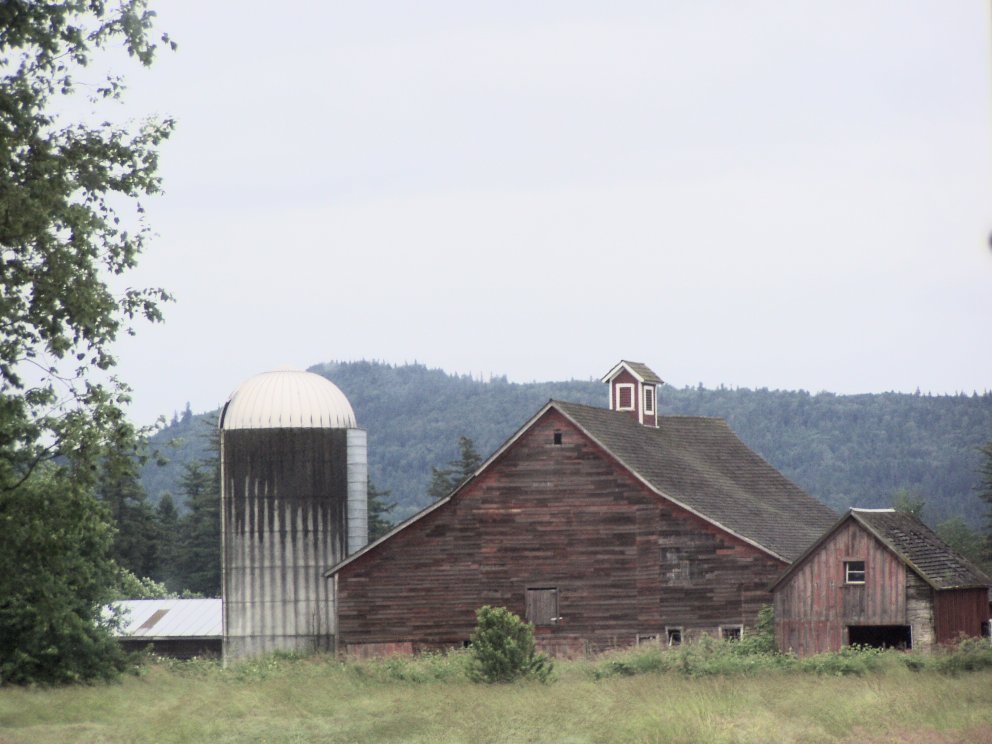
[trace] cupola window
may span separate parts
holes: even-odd
[[[647,385],[644,389],[644,410],[645,414],[653,415],[655,413],[654,406],[654,389]]]
[[[617,384],[617,410],[634,410],[634,386],[631,384]]]

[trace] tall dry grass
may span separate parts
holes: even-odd
[[[941,660],[892,653],[876,654],[853,672],[858,653],[849,654],[848,665],[824,659],[803,664],[783,657],[745,664],[733,650],[717,644],[710,649],[690,648],[677,652],[644,649],[588,660],[556,664],[557,679],[549,684],[480,685],[467,681],[465,653],[347,664],[325,657],[302,659],[272,657],[223,669],[212,662],[179,663],[162,661],[146,665],[142,673],[116,684],[52,689],[0,688],[0,742],[235,742],[719,742],[992,742],[992,667],[973,671],[975,664],[941,665]]]

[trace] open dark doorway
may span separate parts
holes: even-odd
[[[893,648],[905,650],[912,648],[911,630],[910,626],[894,625],[887,625],[883,626],[848,626],[848,644],[853,645],[862,645],[877,648]]]

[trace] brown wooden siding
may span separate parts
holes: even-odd
[[[982,622],[988,620],[988,590],[984,588],[973,589],[943,590],[935,593],[934,616],[937,642],[941,644],[956,642],[962,634],[966,636],[981,636]]]
[[[906,569],[902,561],[880,542],[855,522],[850,521],[843,525],[797,568],[785,583],[778,587],[775,594],[776,636],[781,650],[791,650],[802,656],[839,649],[847,643],[846,628],[850,625],[906,625]],[[850,560],[865,561],[865,583],[861,585],[845,585],[844,562]]]
[[[524,617],[527,588],[557,588],[559,623],[537,628],[538,642],[547,650],[567,653],[633,644],[639,635],[664,635],[665,626],[683,626],[687,632],[716,632],[719,624],[753,624],[759,607],[772,599],[766,588],[785,564],[655,495],[552,409],[453,499],[342,568],[337,577],[339,649],[360,654],[372,644],[410,643],[413,649],[431,644],[460,645],[473,631],[475,609],[484,604],[506,607]],[[562,444],[554,445],[555,431],[562,433]]]

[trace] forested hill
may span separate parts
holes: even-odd
[[[926,500],[925,519],[933,525],[958,514],[976,529],[982,524],[986,510],[975,491],[981,459],[976,447],[992,439],[992,394],[939,396],[888,393],[847,396],[790,391],[662,387],[659,398],[661,413],[723,417],[743,441],[804,489],[833,508],[889,506],[894,493],[902,488]],[[606,386],[596,380],[515,384],[500,378],[484,381],[415,365],[394,366],[364,361],[318,365],[310,369],[331,379],[350,399],[360,426],[369,430],[370,477],[378,489],[392,492],[387,500],[397,502],[394,518],[404,518],[426,505],[432,465],[441,467],[458,457],[458,436],[469,436],[485,458],[551,398],[606,406]],[[166,468],[146,467],[142,480],[153,501],[165,490],[176,494],[181,462],[205,452],[205,432],[215,425],[216,413],[175,417],[172,424],[152,438],[157,446],[178,439],[179,447],[163,452],[173,460]]]

